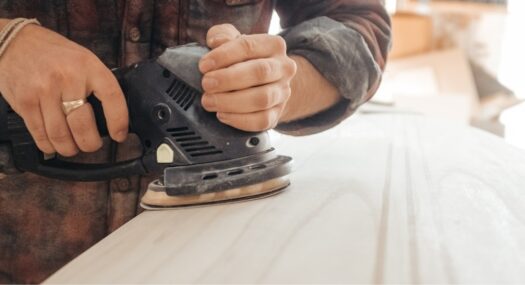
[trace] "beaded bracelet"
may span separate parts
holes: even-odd
[[[40,22],[36,19],[17,18],[8,22],[0,32],[0,58],[4,53],[10,43],[22,29],[26,26],[30,24],[35,24],[40,25]]]

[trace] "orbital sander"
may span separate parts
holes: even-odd
[[[199,59],[210,50],[196,44],[169,48],[157,59],[144,61],[129,67],[113,70],[126,97],[130,118],[130,131],[140,138],[143,150],[141,157],[127,161],[103,164],[87,164],[71,162],[56,156],[51,158],[38,150],[23,121],[0,96],[0,143],[8,143],[16,169],[52,178],[71,181],[102,181],[135,175],[158,174],[160,178],[151,183],[141,201],[143,208],[158,209],[219,203],[264,197],[279,193],[290,184],[288,175],[291,171],[291,157],[277,155],[267,132],[244,132],[221,123],[214,113],[207,112],[201,105],[201,83],[202,75],[198,69]],[[108,134],[101,104],[93,95],[87,99],[93,107],[99,131],[103,136]]]

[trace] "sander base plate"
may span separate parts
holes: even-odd
[[[218,192],[208,193],[197,195],[192,195],[170,196],[165,192],[153,191],[148,189],[141,200],[141,207],[147,210],[160,210],[177,208],[202,206],[216,204],[220,204],[259,199],[275,195],[280,193],[291,184],[287,176],[283,176],[260,183],[236,188]]]

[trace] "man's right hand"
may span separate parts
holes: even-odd
[[[92,52],[54,32],[36,25],[28,25],[20,31],[0,59],[0,92],[14,111],[21,116],[40,150],[47,154],[58,153],[64,156],[73,156],[79,152],[94,152],[102,146],[102,140],[96,126],[93,110],[90,104],[83,105],[66,116],[62,109],[62,102],[83,99],[93,93],[102,103],[111,138],[119,142],[126,140],[128,129],[128,111],[122,91],[114,75]]]

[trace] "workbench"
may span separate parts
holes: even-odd
[[[390,114],[357,115],[336,128],[310,137],[291,137],[273,134],[274,143],[280,153],[292,156],[295,160],[290,189],[279,195],[256,201],[165,211],[148,211],[141,214],[74,260],[48,279],[46,283],[407,283],[525,283],[525,153],[504,143],[500,138],[470,127],[408,114]]]

